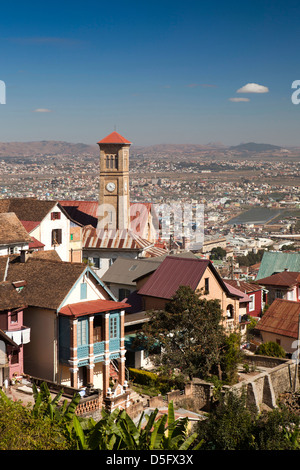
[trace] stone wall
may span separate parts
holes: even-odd
[[[280,395],[286,392],[293,391],[295,385],[295,390],[299,390],[299,380],[298,376],[295,384],[296,363],[292,360],[286,359],[281,359],[262,356],[249,356],[251,357],[246,359],[256,366],[264,368],[264,370],[247,378],[235,385],[227,388],[238,393],[246,392],[248,406],[254,405],[257,411],[259,411],[265,406],[272,409],[277,407],[277,402]],[[227,390],[224,386],[223,390]]]

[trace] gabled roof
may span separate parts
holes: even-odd
[[[246,294],[232,285],[227,282],[227,280],[224,282],[231,294],[236,295],[238,298],[239,296],[239,302],[241,303],[246,302],[250,302],[250,297]]]
[[[165,249],[153,246],[153,244],[147,240],[137,235],[132,231],[124,229],[111,230],[97,229],[91,226],[87,226],[83,228],[82,243],[83,248],[88,249],[134,250],[138,252],[143,252],[147,256],[160,256],[167,253]]]
[[[167,299],[171,299],[175,294],[179,287],[183,285],[190,286],[194,291],[198,287],[199,283],[207,268],[209,267],[224,290],[228,294],[230,294],[229,290],[210,261],[211,260],[203,259],[181,258],[179,257],[167,256],[162,263],[146,282],[138,292],[141,295]]]
[[[39,222],[43,220],[46,215],[50,212],[57,203],[56,201],[40,200],[33,198],[11,198],[9,199],[4,199],[0,200],[0,213],[7,212],[14,212],[19,220],[30,221],[35,221]]]
[[[98,223],[97,211],[99,206],[98,201],[89,201],[67,200],[65,201],[61,200],[59,202],[71,219],[78,223],[79,225],[84,226],[90,225],[96,228]]]
[[[98,142],[98,144],[131,144],[131,142],[130,142],[118,133],[114,131],[115,132],[113,132]]]
[[[245,293],[252,293],[256,291],[262,290],[262,288],[260,285],[245,281],[241,280],[233,279],[235,280],[229,279],[225,279],[226,284],[229,284],[239,290]]]
[[[30,243],[32,240],[28,233],[14,212],[9,212],[7,213],[0,213],[0,245],[20,244],[18,243],[26,244]]]
[[[125,284],[135,286],[136,282],[133,281],[138,277],[146,275],[155,271],[160,264],[161,264],[162,260],[156,261],[156,258],[142,259],[130,259],[118,257],[116,260],[105,273],[102,277],[102,280],[107,283]]]
[[[260,321],[257,323],[256,328],[261,331],[272,333],[298,339],[298,328],[300,309],[300,303],[298,302],[281,299],[276,299],[267,310]]]
[[[71,263],[50,259],[46,257],[39,257],[39,252],[35,252],[35,256],[30,257],[26,262],[20,262],[20,256],[2,257],[3,258],[9,258],[8,268],[6,271],[6,281],[15,282],[15,281],[26,280],[26,285],[22,292],[23,298],[27,305],[44,308],[57,309],[61,304],[76,282],[86,269],[85,265],[78,263]],[[4,279],[4,272],[0,272],[0,277]]]
[[[264,252],[260,267],[256,279],[257,280],[268,277],[275,273],[281,272],[287,269],[292,272],[300,272],[300,252],[287,252]]]
[[[296,285],[300,283],[300,272],[296,272],[285,271],[278,273],[259,280],[260,285],[272,286],[291,287]]]
[[[25,308],[27,305],[24,298],[22,291],[18,292],[16,288],[12,282],[5,281],[0,283],[0,311],[10,310],[14,309]]]

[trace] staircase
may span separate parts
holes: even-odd
[[[118,383],[119,379],[119,371],[118,367],[117,362],[112,360],[110,363],[110,372],[109,370],[110,376],[115,383],[115,379]]]

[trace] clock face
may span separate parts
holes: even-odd
[[[108,184],[107,182],[106,188],[109,192],[113,192],[115,189],[115,184],[113,182],[109,182]]]

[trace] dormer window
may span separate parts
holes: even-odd
[[[51,220],[59,220],[61,217],[61,213],[58,211],[54,212],[51,212]]]

